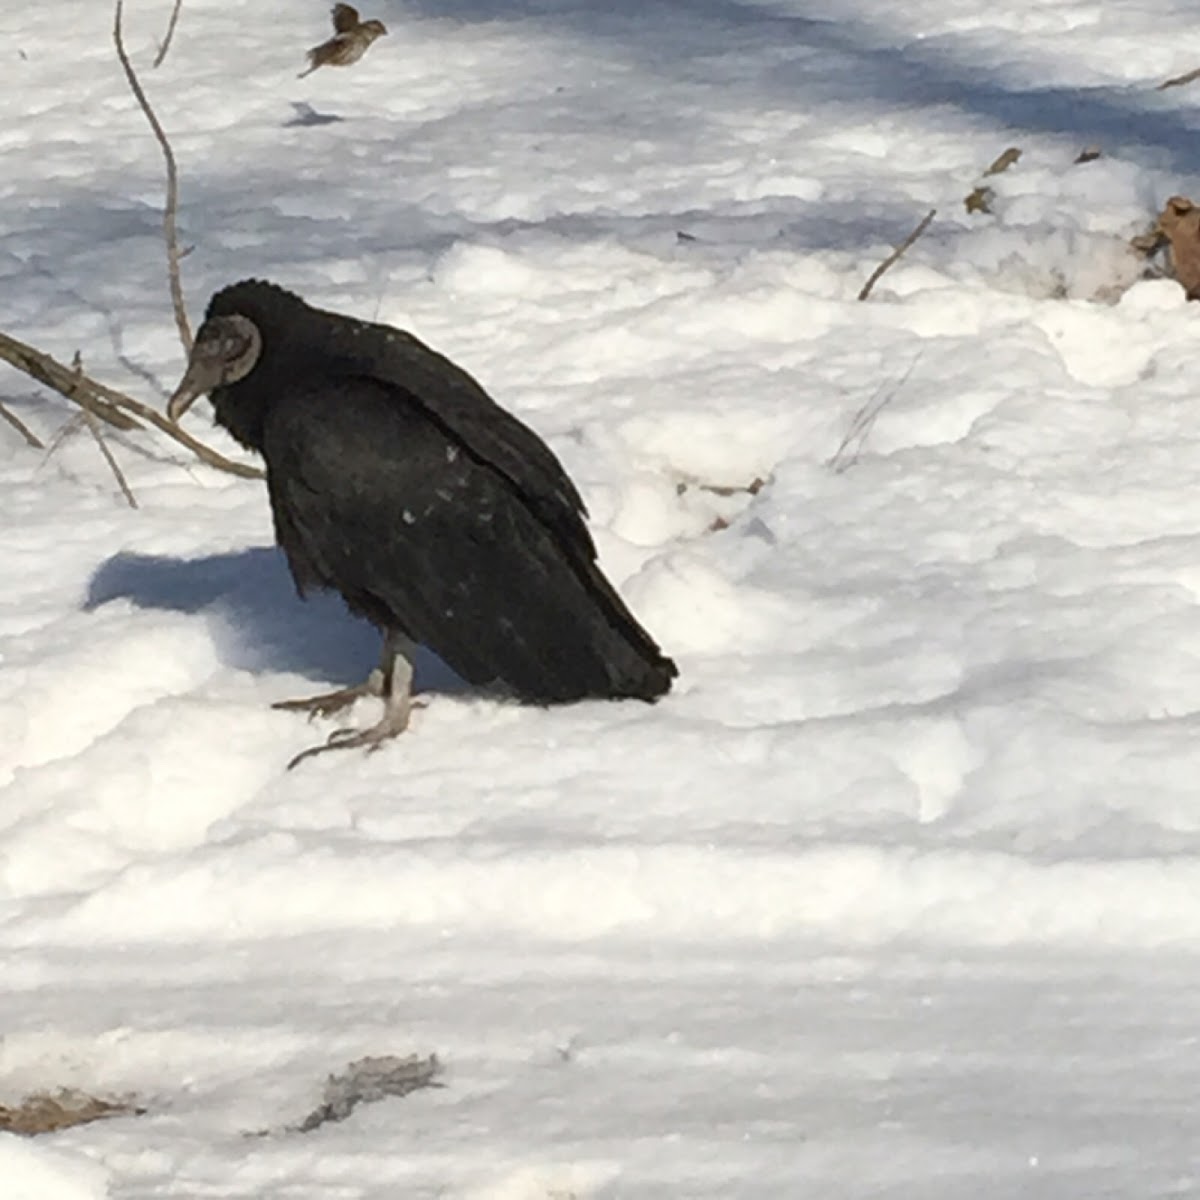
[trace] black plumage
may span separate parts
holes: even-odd
[[[176,421],[196,396],[209,391],[218,423],[265,459],[275,530],[299,592],[330,588],[385,634],[384,664],[372,684],[389,701],[384,720],[373,729],[332,741],[332,745],[375,745],[407,725],[412,644],[425,644],[469,683],[501,692],[521,702],[549,705],[594,698],[656,699],[668,691],[677,670],[627,608],[598,567],[581,497],[556,457],[533,431],[495,403],[471,376],[406,332],[313,308],[297,296],[269,283],[247,280],[218,292],[211,300],[185,376],[168,409]],[[292,705],[330,712],[367,689],[366,685]]]

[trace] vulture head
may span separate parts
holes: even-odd
[[[314,328],[315,312],[296,295],[266,281],[246,280],[218,291],[212,298],[190,354],[185,374],[168,402],[167,415],[177,423],[199,396],[210,394],[216,419],[245,447],[262,453],[262,424],[266,408],[288,392],[287,383],[295,379],[299,361],[311,352],[319,355],[320,323]]]
[[[197,398],[220,387],[235,383],[247,377],[257,364],[262,350],[262,339],[258,328],[250,318],[239,314],[209,317],[200,328],[183,378],[169,400],[167,410],[169,417],[176,423]]]

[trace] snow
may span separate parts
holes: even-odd
[[[432,657],[417,664],[431,700],[396,744],[283,766],[328,729],[269,704],[360,679],[376,661],[377,639],[330,597],[298,601],[273,539],[264,485],[211,471],[150,432],[108,435],[140,506],[130,511],[86,430],[44,454],[0,423],[0,1105],[58,1087],[133,1098],[147,1110],[31,1140],[0,1133],[0,1200],[699,1197],[1194,1196],[1200,910],[1200,448],[1193,368],[1197,309],[1128,250],[1170,195],[1200,193],[1195,88],[1155,89],[1200,62],[1193,7],[1180,1],[779,0],[580,4],[564,0],[381,0],[362,8],[390,29],[356,67],[294,78],[328,26],[324,2],[187,0],[165,65],[150,68],[171,4],[129,0],[126,41],[179,157],[184,279],[194,320],[216,287],[261,274],[324,306],[408,328],[460,363],[549,440],[585,494],[605,569],[682,670],[664,702],[519,710],[452,687]],[[161,409],[183,365],[167,296],[161,231],[162,159],[114,59],[107,6],[48,0],[0,12],[11,86],[0,98],[0,328]],[[364,1056],[433,1054],[444,1086],[361,1106],[344,1122],[297,1133],[328,1078]],[[49,443],[71,411],[25,375],[0,368],[0,401]],[[860,303],[864,280],[932,207],[933,225]],[[196,405],[186,425],[227,454],[242,455]],[[993,212],[967,215],[962,199],[983,183]],[[982,173],[1010,145],[1023,155],[1001,175]]]
[[[50,1150],[4,1135],[0,1143],[0,1177],[4,1178],[5,1196],[10,1200],[102,1200],[108,1195],[105,1184],[106,1172],[83,1156]]]

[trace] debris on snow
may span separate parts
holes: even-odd
[[[350,1063],[344,1072],[329,1077],[325,1086],[323,1103],[311,1112],[296,1128],[299,1132],[309,1133],[324,1124],[346,1120],[359,1105],[372,1103],[391,1097],[404,1097],[417,1090],[444,1085],[435,1082],[443,1067],[435,1054],[424,1057],[415,1054],[406,1057],[390,1056],[368,1056]]]
[[[129,1098],[103,1098],[72,1088],[61,1088],[53,1093],[43,1092],[32,1093],[13,1106],[0,1104],[0,1131],[29,1136],[51,1133],[100,1120],[118,1116],[142,1115],[147,1111]]]

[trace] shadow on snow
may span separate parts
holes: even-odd
[[[378,663],[381,641],[374,627],[349,613],[337,595],[323,592],[303,601],[296,594],[282,554],[273,547],[261,547],[191,559],[123,552],[105,560],[90,580],[84,609],[89,611],[117,599],[127,599],[140,608],[201,615],[207,621],[222,661],[234,668],[254,672],[295,673],[325,683],[359,683]],[[421,647],[415,665],[417,690],[445,693],[462,692],[466,686],[431,652]]]
[[[1157,93],[1149,83],[1120,87],[1020,86],[997,69],[993,44],[975,45],[949,35],[926,39],[897,22],[886,21],[887,6],[847,4],[834,20],[827,3],[808,16],[795,0],[789,13],[771,5],[725,0],[619,0],[604,6],[567,0],[377,0],[382,14],[402,29],[406,17],[477,22],[510,22],[582,42],[607,43],[646,73],[678,79],[713,76],[725,97],[775,107],[788,100],[809,110],[826,103],[855,106],[884,117],[898,110],[943,105],[1019,132],[1069,136],[1083,145],[1099,141],[1108,154],[1121,153],[1139,162],[1155,151],[1175,170],[1192,175],[1200,158],[1200,130],[1176,95]],[[1031,69],[1053,74],[1053,58],[1035,62],[1032,41],[1023,51]],[[1170,15],[1181,38],[1189,31],[1190,16],[1180,7]],[[744,71],[744,54],[764,53],[764,71]],[[726,79],[721,59],[732,54],[737,60],[735,74]],[[1163,38],[1172,37],[1170,23],[1164,20]]]

